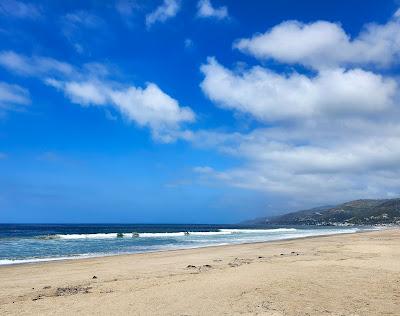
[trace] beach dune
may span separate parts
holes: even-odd
[[[0,266],[0,315],[226,315],[400,315],[400,229],[390,229],[379,231],[263,243],[224,246],[153,253],[8,266]]]

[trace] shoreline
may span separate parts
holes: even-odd
[[[31,265],[70,261],[85,260],[104,258],[112,257],[125,256],[129,256],[141,254],[158,253],[189,250],[197,249],[232,246],[241,245],[258,244],[267,243],[271,243],[283,241],[298,240],[312,238],[324,237],[351,234],[355,234],[392,229],[397,229],[397,227],[386,227],[384,226],[379,228],[375,227],[367,228],[363,230],[352,232],[344,232],[329,234],[325,234],[310,236],[306,236],[290,238],[285,238],[274,240],[263,241],[245,242],[229,243],[201,246],[187,247],[167,249],[152,250],[146,251],[127,253],[114,253],[116,254],[108,253],[103,255],[99,254],[65,257],[56,257],[42,258],[28,259],[14,260],[17,261],[24,261],[20,262],[0,263],[0,270],[4,266],[5,267],[17,265],[17,266],[24,265]],[[0,262],[3,260],[10,260],[8,259],[0,259]]]
[[[57,261],[34,264],[9,265],[0,267],[0,315],[108,315],[112,314],[147,315],[274,315],[396,315],[400,308],[400,227],[381,230],[344,234],[317,236],[275,241],[136,254],[74,260]]]

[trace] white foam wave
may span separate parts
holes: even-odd
[[[94,234],[74,234],[56,235],[61,239],[100,239],[117,238],[117,233],[96,233]]]
[[[360,228],[346,228],[340,229],[336,228],[328,229],[306,229],[280,228],[278,229],[222,229],[217,232],[188,232],[194,235],[223,235],[232,235],[222,239],[193,239],[196,243],[188,244],[182,244],[176,243],[165,245],[156,244],[151,246],[141,246],[129,249],[121,252],[91,253],[79,254],[72,256],[37,258],[15,259],[0,259],[0,265],[5,265],[51,261],[67,260],[76,259],[109,256],[132,253],[139,253],[159,251],[165,251],[177,249],[186,249],[233,244],[237,244],[281,240],[292,238],[301,238],[313,236],[323,236],[335,234],[346,234],[360,231]],[[117,238],[117,233],[110,233],[108,234],[81,234],[59,235],[60,239],[103,238]],[[185,236],[185,232],[177,232],[175,233],[143,233],[138,237],[150,237],[171,236]],[[273,232],[280,232],[280,234],[267,234],[263,235],[262,232],[270,233]],[[132,237],[132,233],[125,233],[126,236]]]
[[[237,233],[243,233],[248,234],[255,233],[253,234],[266,233],[277,233],[294,232],[298,230],[294,228],[275,228],[273,229],[223,229],[219,230],[222,232]]]
[[[94,255],[80,255],[68,257],[58,257],[38,258],[18,259],[0,259],[0,266],[3,265],[10,265],[28,263],[36,263],[43,262],[56,261],[67,260],[82,259],[96,257],[97,255],[92,254]]]
[[[190,235],[199,236],[205,236],[222,235],[228,235],[232,233],[230,232],[226,231],[219,230],[221,231],[207,232],[189,232]]]
[[[147,238],[167,237],[176,237],[185,236],[185,232],[174,232],[170,233],[139,233],[139,237]]]
[[[332,229],[332,231],[326,230],[305,230],[293,228],[274,228],[272,229],[221,229],[218,231],[196,232],[188,231],[190,232],[175,232],[153,233],[123,233],[122,236],[118,233],[104,233],[82,234],[74,234],[54,235],[54,238],[48,238],[51,239],[64,239],[68,240],[81,239],[108,239],[121,237],[126,238],[171,238],[178,237],[201,236],[207,236],[230,235],[234,234],[249,236],[250,239],[252,235],[276,235],[286,235],[296,237],[303,234],[307,236],[310,234],[321,234],[340,233],[340,229]],[[345,229],[345,232],[352,232],[352,229]]]
[[[132,233],[123,233],[124,238],[138,237],[145,238],[152,238],[175,237],[179,237],[188,235],[193,236],[204,236],[223,235],[233,234],[231,233],[233,232],[220,230],[221,231],[207,232],[177,232],[155,233],[138,233],[140,234]],[[56,235],[56,238],[73,240],[74,239],[101,239],[118,238],[118,233],[95,233],[93,234],[74,234]]]

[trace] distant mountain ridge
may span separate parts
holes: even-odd
[[[363,199],[347,202],[333,206],[324,206],[293,212],[278,216],[270,217],[264,217],[244,222],[244,224],[263,225],[261,224],[300,225],[333,225],[337,226],[391,224],[400,224],[400,198],[394,199]]]

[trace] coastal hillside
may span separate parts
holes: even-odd
[[[259,218],[244,222],[248,224],[260,225],[264,224],[299,225],[365,225],[388,224],[400,224],[400,199],[365,199],[361,200],[356,200],[333,206],[325,206],[304,210],[288,213],[280,216]]]

